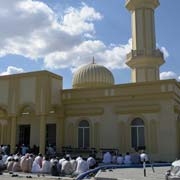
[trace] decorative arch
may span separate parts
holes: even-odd
[[[0,106],[0,118],[4,118],[7,117],[8,112],[7,114],[7,108],[4,106]]]
[[[24,104],[19,107],[19,114],[18,112],[19,116],[26,116],[29,115],[27,116],[31,115],[35,115],[35,108],[34,110],[35,105],[34,104],[30,104],[26,103],[28,104]]]
[[[59,109],[58,105],[51,105],[49,108],[49,114],[53,115],[57,113],[58,113]]]

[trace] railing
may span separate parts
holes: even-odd
[[[158,49],[154,50],[131,50],[131,52],[127,54],[127,60],[128,60],[132,58],[134,58],[138,56],[146,56],[159,57],[163,59],[164,57],[163,53],[159,50],[161,49]]]

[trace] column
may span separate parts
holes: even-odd
[[[126,147],[124,149],[127,153],[131,148],[131,132],[130,123],[128,122],[127,121],[124,125],[124,132],[126,136],[125,137],[124,147]]]
[[[118,126],[119,124],[119,135],[118,133],[119,137],[119,142],[120,148],[119,146],[120,152],[121,152],[125,153],[127,150],[127,149],[126,145],[127,147],[126,143],[127,145],[126,140],[127,132],[125,128],[126,128],[125,124],[123,121],[119,122]]]
[[[40,118],[40,139],[39,143],[40,147],[39,152],[43,154],[45,153],[45,148],[46,134],[46,120],[45,115],[41,115]]]
[[[16,128],[17,124],[17,117],[13,116],[15,117],[11,117],[11,139],[10,148],[11,146],[10,152],[13,153],[14,153],[15,149],[16,141],[16,132],[17,126]]]
[[[99,142],[100,134],[100,126],[99,122],[95,122],[97,123],[94,123],[94,146],[92,147],[96,147],[94,148],[99,149],[99,145],[100,141]]]
[[[4,124],[1,124],[1,144],[4,144],[4,140],[3,142],[4,136]]]
[[[64,118],[63,117],[59,117],[57,120],[56,127],[57,130],[55,131],[57,132],[56,137],[56,144],[57,152],[60,152],[62,148],[62,147],[64,144]]]

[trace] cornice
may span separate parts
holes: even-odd
[[[160,112],[161,109],[159,104],[153,104],[151,105],[140,105],[124,106],[116,106],[114,111],[115,111],[116,114],[128,114],[133,113],[131,114],[138,113],[155,113]]]
[[[100,107],[95,107],[91,108],[78,108],[66,109],[65,111],[65,115],[68,116],[86,116],[91,115],[91,116],[95,115],[93,116],[98,115],[102,115],[104,113],[104,109]]]

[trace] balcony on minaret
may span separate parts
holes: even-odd
[[[159,50],[161,49],[157,49],[153,50],[130,50],[132,51],[128,53],[126,59],[126,64],[130,66],[131,67],[133,66],[131,65],[138,64],[136,63],[141,64],[142,62],[140,61],[143,61],[143,64],[146,63],[147,63],[146,65],[148,65],[148,63],[155,63],[156,65],[156,62],[159,66],[160,65],[164,63],[164,54]]]
[[[159,7],[160,2],[159,4],[159,0],[126,0],[125,5],[128,10],[132,11],[138,8],[150,8],[155,9],[158,5]]]
[[[126,62],[127,62],[133,59],[141,56],[142,57],[146,57],[144,56],[151,57],[156,57],[164,59],[164,54],[159,50],[161,49],[157,49],[155,50],[131,50],[131,52],[127,54]]]

